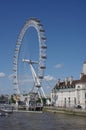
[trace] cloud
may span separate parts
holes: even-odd
[[[57,80],[52,76],[48,75],[43,78],[47,81]]]
[[[63,64],[58,64],[54,66],[54,67],[58,69],[58,68],[62,68],[63,66]]]
[[[0,78],[5,77],[5,73],[1,72],[0,73]]]
[[[19,80],[19,84],[21,85],[25,85],[31,83],[33,83],[34,82],[32,78],[28,79],[25,79]]]
[[[7,77],[11,80],[13,79],[13,74],[11,74]]]

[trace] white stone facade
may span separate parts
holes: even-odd
[[[52,104],[58,107],[70,108],[81,107],[82,109],[86,109],[86,73],[83,72],[83,73],[80,78],[79,80],[73,80],[73,78],[70,79],[72,80],[66,80],[62,82],[59,81],[55,86],[52,91],[51,94],[51,100]],[[85,65],[82,65],[85,67],[86,65],[86,62],[84,62]],[[84,69],[85,71],[86,69],[84,67]]]

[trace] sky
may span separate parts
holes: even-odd
[[[64,80],[67,77],[73,76],[74,79],[78,79],[80,78],[80,74],[82,71],[83,62],[86,61],[86,0],[0,0],[0,94],[10,94],[14,93],[13,82],[12,78],[13,70],[13,59],[14,51],[17,39],[20,31],[26,20],[30,18],[31,17],[36,17],[40,19],[44,26],[45,32],[46,32],[47,42],[46,40],[47,48],[47,54],[46,67],[45,74],[46,84],[47,85],[43,86],[45,93],[50,93],[50,92],[57,82],[58,79]],[[30,79],[28,79],[28,85],[29,83]],[[33,38],[35,39],[33,32]],[[31,75],[28,76],[31,78]],[[30,35],[29,32],[28,35]]]

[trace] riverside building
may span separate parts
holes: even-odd
[[[60,81],[60,78],[54,88],[52,89],[51,96],[51,101],[54,106],[66,108],[73,108],[77,107],[79,108],[86,109],[86,62],[84,62],[83,65],[83,70],[81,74],[80,75],[80,79],[78,80],[74,80],[72,76],[69,78],[65,78],[65,80],[64,81]]]

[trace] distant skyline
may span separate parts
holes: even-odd
[[[14,92],[13,90],[12,77],[11,79],[13,72],[13,59],[14,51],[19,32],[26,21],[28,19],[31,17],[36,17],[40,19],[44,26],[45,32],[46,32],[47,42],[46,40],[47,48],[47,57],[45,75],[47,85],[44,86],[44,92],[49,93],[56,83],[59,78],[63,80],[66,77],[74,76],[74,79],[79,79],[80,74],[82,71],[83,62],[86,61],[86,1],[84,0],[42,0],[35,0],[37,1],[31,0],[6,0],[0,0],[0,94],[3,93],[10,94]],[[29,78],[28,81],[29,83]]]

